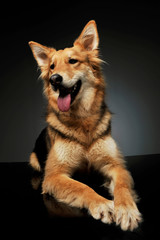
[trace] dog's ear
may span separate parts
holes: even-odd
[[[85,49],[89,51],[91,51],[97,49],[99,44],[99,39],[96,23],[94,20],[92,20],[88,22],[87,25],[86,25],[78,38],[74,43],[74,45],[80,45]]]
[[[30,46],[33,53],[34,57],[36,60],[39,66],[42,67],[46,65],[48,65],[49,61],[49,58],[50,48],[47,47],[35,42],[31,41],[29,42],[29,46]]]

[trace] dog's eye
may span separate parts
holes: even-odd
[[[56,65],[52,64],[50,65],[50,69],[52,69],[53,70],[55,66]]]
[[[74,64],[78,62],[78,60],[76,59],[70,58],[69,61],[70,64]]]

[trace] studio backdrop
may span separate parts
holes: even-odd
[[[135,7],[128,10],[111,7],[100,8],[87,8],[83,9],[71,8],[65,9],[61,15],[56,11],[52,14],[41,14],[40,9],[36,13],[32,10],[31,12],[23,11],[17,13],[18,16],[12,15],[9,24],[6,17],[2,22],[1,39],[1,57],[0,88],[1,136],[0,140],[1,162],[22,162],[27,161],[36,139],[41,130],[45,127],[45,111],[46,101],[42,92],[43,86],[43,82],[38,79],[40,73],[37,69],[37,65],[28,46],[28,41],[35,41],[48,46],[52,46],[58,50],[66,47],[70,47],[88,21],[94,19],[98,27],[100,39],[100,56],[106,63],[102,64],[103,72],[107,84],[106,101],[110,109],[113,114],[112,119],[112,134],[119,146],[124,156],[154,154],[160,153],[160,96],[160,49],[159,42],[160,40],[158,31],[159,27],[159,15],[155,8]]]

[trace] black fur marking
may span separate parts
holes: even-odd
[[[35,146],[33,150],[33,151],[36,155],[39,161],[41,168],[44,169],[45,164],[47,157],[48,152],[46,139],[47,135],[48,137],[47,128],[44,128],[40,134],[36,141]]]
[[[100,114],[101,112],[99,120],[100,122],[106,112],[107,110],[108,112],[107,106],[103,100],[100,110]]]
[[[73,137],[74,136],[69,136],[63,133],[54,127],[50,125],[49,126],[50,130],[55,132],[60,135],[63,139],[67,139],[71,141],[74,141],[80,144],[81,145],[86,146],[86,144],[82,142],[78,141],[79,140]]]
[[[100,137],[101,137],[111,134],[111,120],[109,120],[106,130],[102,133]]]

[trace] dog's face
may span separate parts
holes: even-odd
[[[93,97],[95,90],[98,85],[98,87],[103,83],[102,79],[100,75],[100,63],[101,61],[98,57],[98,51],[97,49],[99,41],[96,25],[94,21],[90,21],[85,27],[82,32],[78,39],[74,42],[74,46],[70,48],[66,48],[63,50],[56,51],[55,49],[44,46],[38,43],[33,42],[29,42],[31,48],[34,56],[37,62],[41,69],[41,76],[44,80],[44,91],[51,104],[55,108],[63,112],[66,112],[70,110],[72,105],[79,101],[86,104],[90,97]]]

